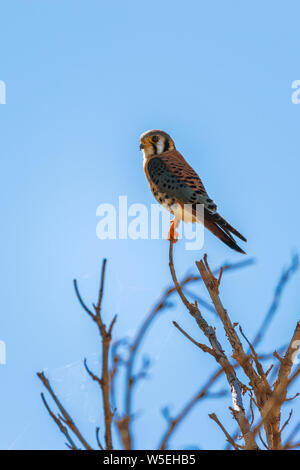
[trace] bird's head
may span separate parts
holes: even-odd
[[[166,133],[160,130],[150,130],[143,133],[140,137],[140,148],[143,152],[145,159],[149,158],[155,155],[159,155],[165,152],[176,149],[174,143],[171,137]]]

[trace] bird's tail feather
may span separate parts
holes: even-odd
[[[233,238],[230,233],[231,232],[246,242],[246,239],[236,230],[224,219],[218,214],[205,214],[204,217],[204,223],[205,227],[209,230],[223,242],[228,246],[234,250],[240,253],[246,254],[244,250],[241,249]]]
[[[247,239],[239,232],[226,221],[220,214],[216,213],[212,216],[212,218],[225,232],[229,232],[229,236],[230,234],[230,232],[242,240],[242,241],[247,242]]]
[[[224,219],[221,215],[217,213],[213,213],[209,212],[204,208],[204,219],[200,220],[197,219],[197,212],[195,207],[193,207],[193,214],[197,221],[205,224],[203,225],[214,234],[218,238],[224,243],[232,249],[240,253],[246,254],[246,252],[240,248],[231,234],[231,233],[235,235],[245,242],[247,241],[245,237],[241,234]]]

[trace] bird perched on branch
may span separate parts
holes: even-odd
[[[152,192],[157,201],[173,214],[174,218],[171,223],[168,239],[176,243],[178,234],[175,231],[181,220],[188,222],[204,222],[204,226],[223,242],[234,250],[241,253],[245,253],[237,244],[232,234],[246,242],[246,238],[242,235],[223,218],[217,211],[217,205],[209,197],[198,175],[186,161],[180,153],[176,150],[174,142],[168,134],[160,130],[149,130],[141,135],[140,140],[140,148],[143,152],[144,158],[144,170]],[[201,221],[197,215],[197,204],[202,204],[204,207],[204,217]]]

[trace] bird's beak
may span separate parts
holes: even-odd
[[[144,148],[144,144],[141,143],[140,146],[140,150],[143,150]]]

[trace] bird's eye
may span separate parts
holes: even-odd
[[[156,135],[152,137],[152,142],[157,143],[159,141],[159,137]]]

